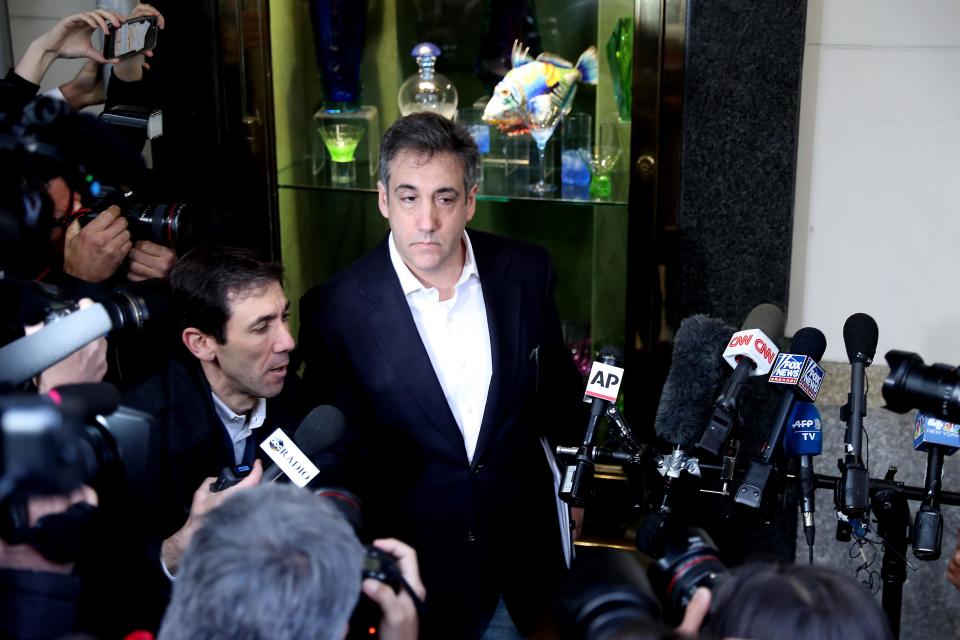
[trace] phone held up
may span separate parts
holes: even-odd
[[[129,20],[116,28],[111,28],[104,41],[103,56],[108,59],[129,57],[155,48],[158,37],[158,24],[156,16],[145,16]]]

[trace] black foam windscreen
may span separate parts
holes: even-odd
[[[879,331],[876,321],[870,316],[864,313],[855,313],[846,320],[843,329],[844,342],[849,362],[862,361],[867,365],[871,364],[878,344]]]
[[[337,442],[345,431],[346,421],[342,413],[334,407],[329,405],[321,405],[312,409],[302,421],[294,435],[294,440],[306,456],[312,456],[327,449]]]
[[[669,442],[687,447],[698,441],[709,419],[727,367],[722,359],[722,354],[734,329],[722,321],[699,313],[683,320],[675,335],[672,362],[662,391],[655,422],[655,430],[658,436]]]
[[[66,412],[81,418],[85,419],[98,415],[108,415],[116,411],[120,403],[120,395],[116,387],[108,383],[79,383],[59,386],[51,390],[48,395],[54,402]]]
[[[759,329],[770,338],[775,341],[780,341],[783,337],[785,325],[785,318],[781,309],[775,305],[766,303],[755,306],[748,315],[742,326],[741,330]]]
[[[803,327],[795,332],[790,346],[789,353],[808,356],[817,361],[821,359],[826,349],[826,338],[822,331],[813,327]]]

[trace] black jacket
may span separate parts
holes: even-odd
[[[300,346],[306,363],[304,385],[316,394],[329,393],[344,413],[356,444],[351,468],[358,473],[353,485],[364,501],[364,519],[372,536],[394,536],[415,546],[429,599],[423,634],[428,637],[478,638],[501,594],[519,630],[529,633],[565,569],[553,480],[540,439],[544,435],[575,442],[583,388],[564,342],[553,298],[554,273],[546,251],[472,230],[470,236],[479,272],[489,326],[493,373],[474,459],[468,463],[463,440],[420,337],[389,256],[387,240],[328,283],[311,289],[301,300]]]

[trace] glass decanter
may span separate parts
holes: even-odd
[[[425,42],[415,46],[411,54],[416,59],[419,69],[417,74],[411,76],[402,84],[398,93],[398,104],[400,112],[403,116],[418,112],[433,111],[449,119],[453,119],[456,113],[458,98],[457,90],[445,76],[435,72],[434,66],[437,58],[440,54],[440,49],[432,43]]]

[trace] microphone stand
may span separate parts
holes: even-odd
[[[903,585],[906,580],[907,561],[906,557],[910,536],[910,515],[907,500],[923,502],[929,498],[927,488],[908,486],[894,479],[897,468],[891,466],[883,480],[869,479],[869,492],[872,512],[878,523],[877,532],[884,540],[881,569],[882,589],[882,607],[888,619],[894,638],[900,638],[900,627]],[[839,477],[816,474],[816,488],[833,491],[840,481]],[[939,492],[939,504],[960,506],[960,492]]]

